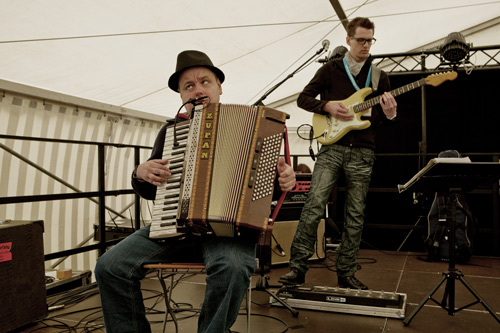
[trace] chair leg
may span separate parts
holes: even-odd
[[[250,333],[250,329],[251,311],[251,290],[252,290],[251,286],[251,282],[250,281],[250,285],[248,289],[247,288],[246,299],[246,304],[247,322],[247,332]]]
[[[171,280],[169,292],[168,313],[169,312],[173,320],[175,325],[176,333],[178,332],[178,324],[176,316],[171,306],[172,293],[174,285],[174,281],[175,273],[172,273],[171,276]]]
[[[170,304],[171,297],[173,284],[174,274],[169,274],[165,276],[163,276],[162,270],[158,268],[158,278],[162,287],[163,291],[165,304],[166,308],[165,315],[163,323],[163,330],[161,331],[165,332],[166,330],[166,325],[168,321],[168,317],[169,313],[172,318],[175,325],[176,332],[178,332],[178,325],[176,317],[172,308]],[[164,279],[169,278],[167,277],[171,277],[171,284],[169,289],[167,289]]]

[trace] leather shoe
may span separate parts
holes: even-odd
[[[338,283],[339,287],[344,288],[357,289],[366,290],[369,288],[365,285],[355,277],[353,276],[347,276],[345,277],[338,277]]]
[[[300,284],[304,283],[305,279],[305,274],[296,268],[291,268],[289,272],[286,274],[280,277],[279,282],[285,284],[291,285]]]

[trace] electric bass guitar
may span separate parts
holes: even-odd
[[[335,118],[330,115],[313,114],[313,125],[314,137],[322,144],[327,145],[335,143],[351,130],[360,130],[368,128],[371,124],[369,120],[361,120],[361,116],[368,111],[372,107],[380,103],[380,96],[364,101],[364,98],[372,93],[372,88],[366,87],[359,90],[348,98],[344,100],[330,102],[340,102],[348,109],[350,113],[354,115],[353,119],[349,121],[343,121]],[[457,72],[452,71],[429,75],[429,76],[391,91],[389,92],[395,97],[424,85],[428,85],[437,86],[447,80],[454,80],[457,76]]]

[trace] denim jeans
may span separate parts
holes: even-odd
[[[321,147],[314,167],[309,194],[301,214],[296,233],[292,242],[290,268],[297,268],[305,274],[309,268],[308,260],[314,253],[318,224],[324,216],[325,208],[333,188],[336,184],[342,172],[344,173],[347,185],[344,213],[344,228],[340,245],[338,249],[336,268],[338,276],[342,277],[355,275],[356,267],[357,253],[360,245],[364,220],[364,212],[366,204],[366,200],[374,162],[374,150],[367,148],[355,148],[333,144]]]
[[[205,296],[198,322],[198,332],[226,332],[234,323],[238,315],[240,307],[250,283],[250,279],[256,267],[255,244],[236,238],[202,238],[191,236],[184,239],[168,239],[164,241],[149,240],[149,227],[143,227],[113,247],[98,259],[95,270],[95,274],[99,288],[104,319],[107,332],[152,332],[146,315],[139,281],[145,277],[147,270],[143,268],[143,264],[174,262],[205,262],[207,275]]]

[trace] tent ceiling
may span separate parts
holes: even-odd
[[[339,45],[345,45],[345,32],[329,0],[306,0],[250,1],[218,0],[211,1],[137,0],[52,0],[17,1],[1,0],[0,23],[0,78],[67,94],[165,116],[173,116],[180,105],[178,95],[167,88],[167,79],[174,69],[177,54],[184,49],[196,49],[206,52],[226,74],[226,81],[223,86],[223,103],[253,104],[268,89],[291,73],[319,50],[324,39],[330,40],[330,50]],[[443,39],[451,32],[463,31],[500,16],[500,1],[476,0],[370,0],[339,0],[348,18],[367,15],[375,22],[377,42],[371,49],[374,54],[406,52]],[[269,96],[263,103],[267,104],[299,92],[310,79],[320,65],[314,62],[298,73]],[[500,34],[496,33],[485,40],[466,40],[475,46],[500,44]]]

